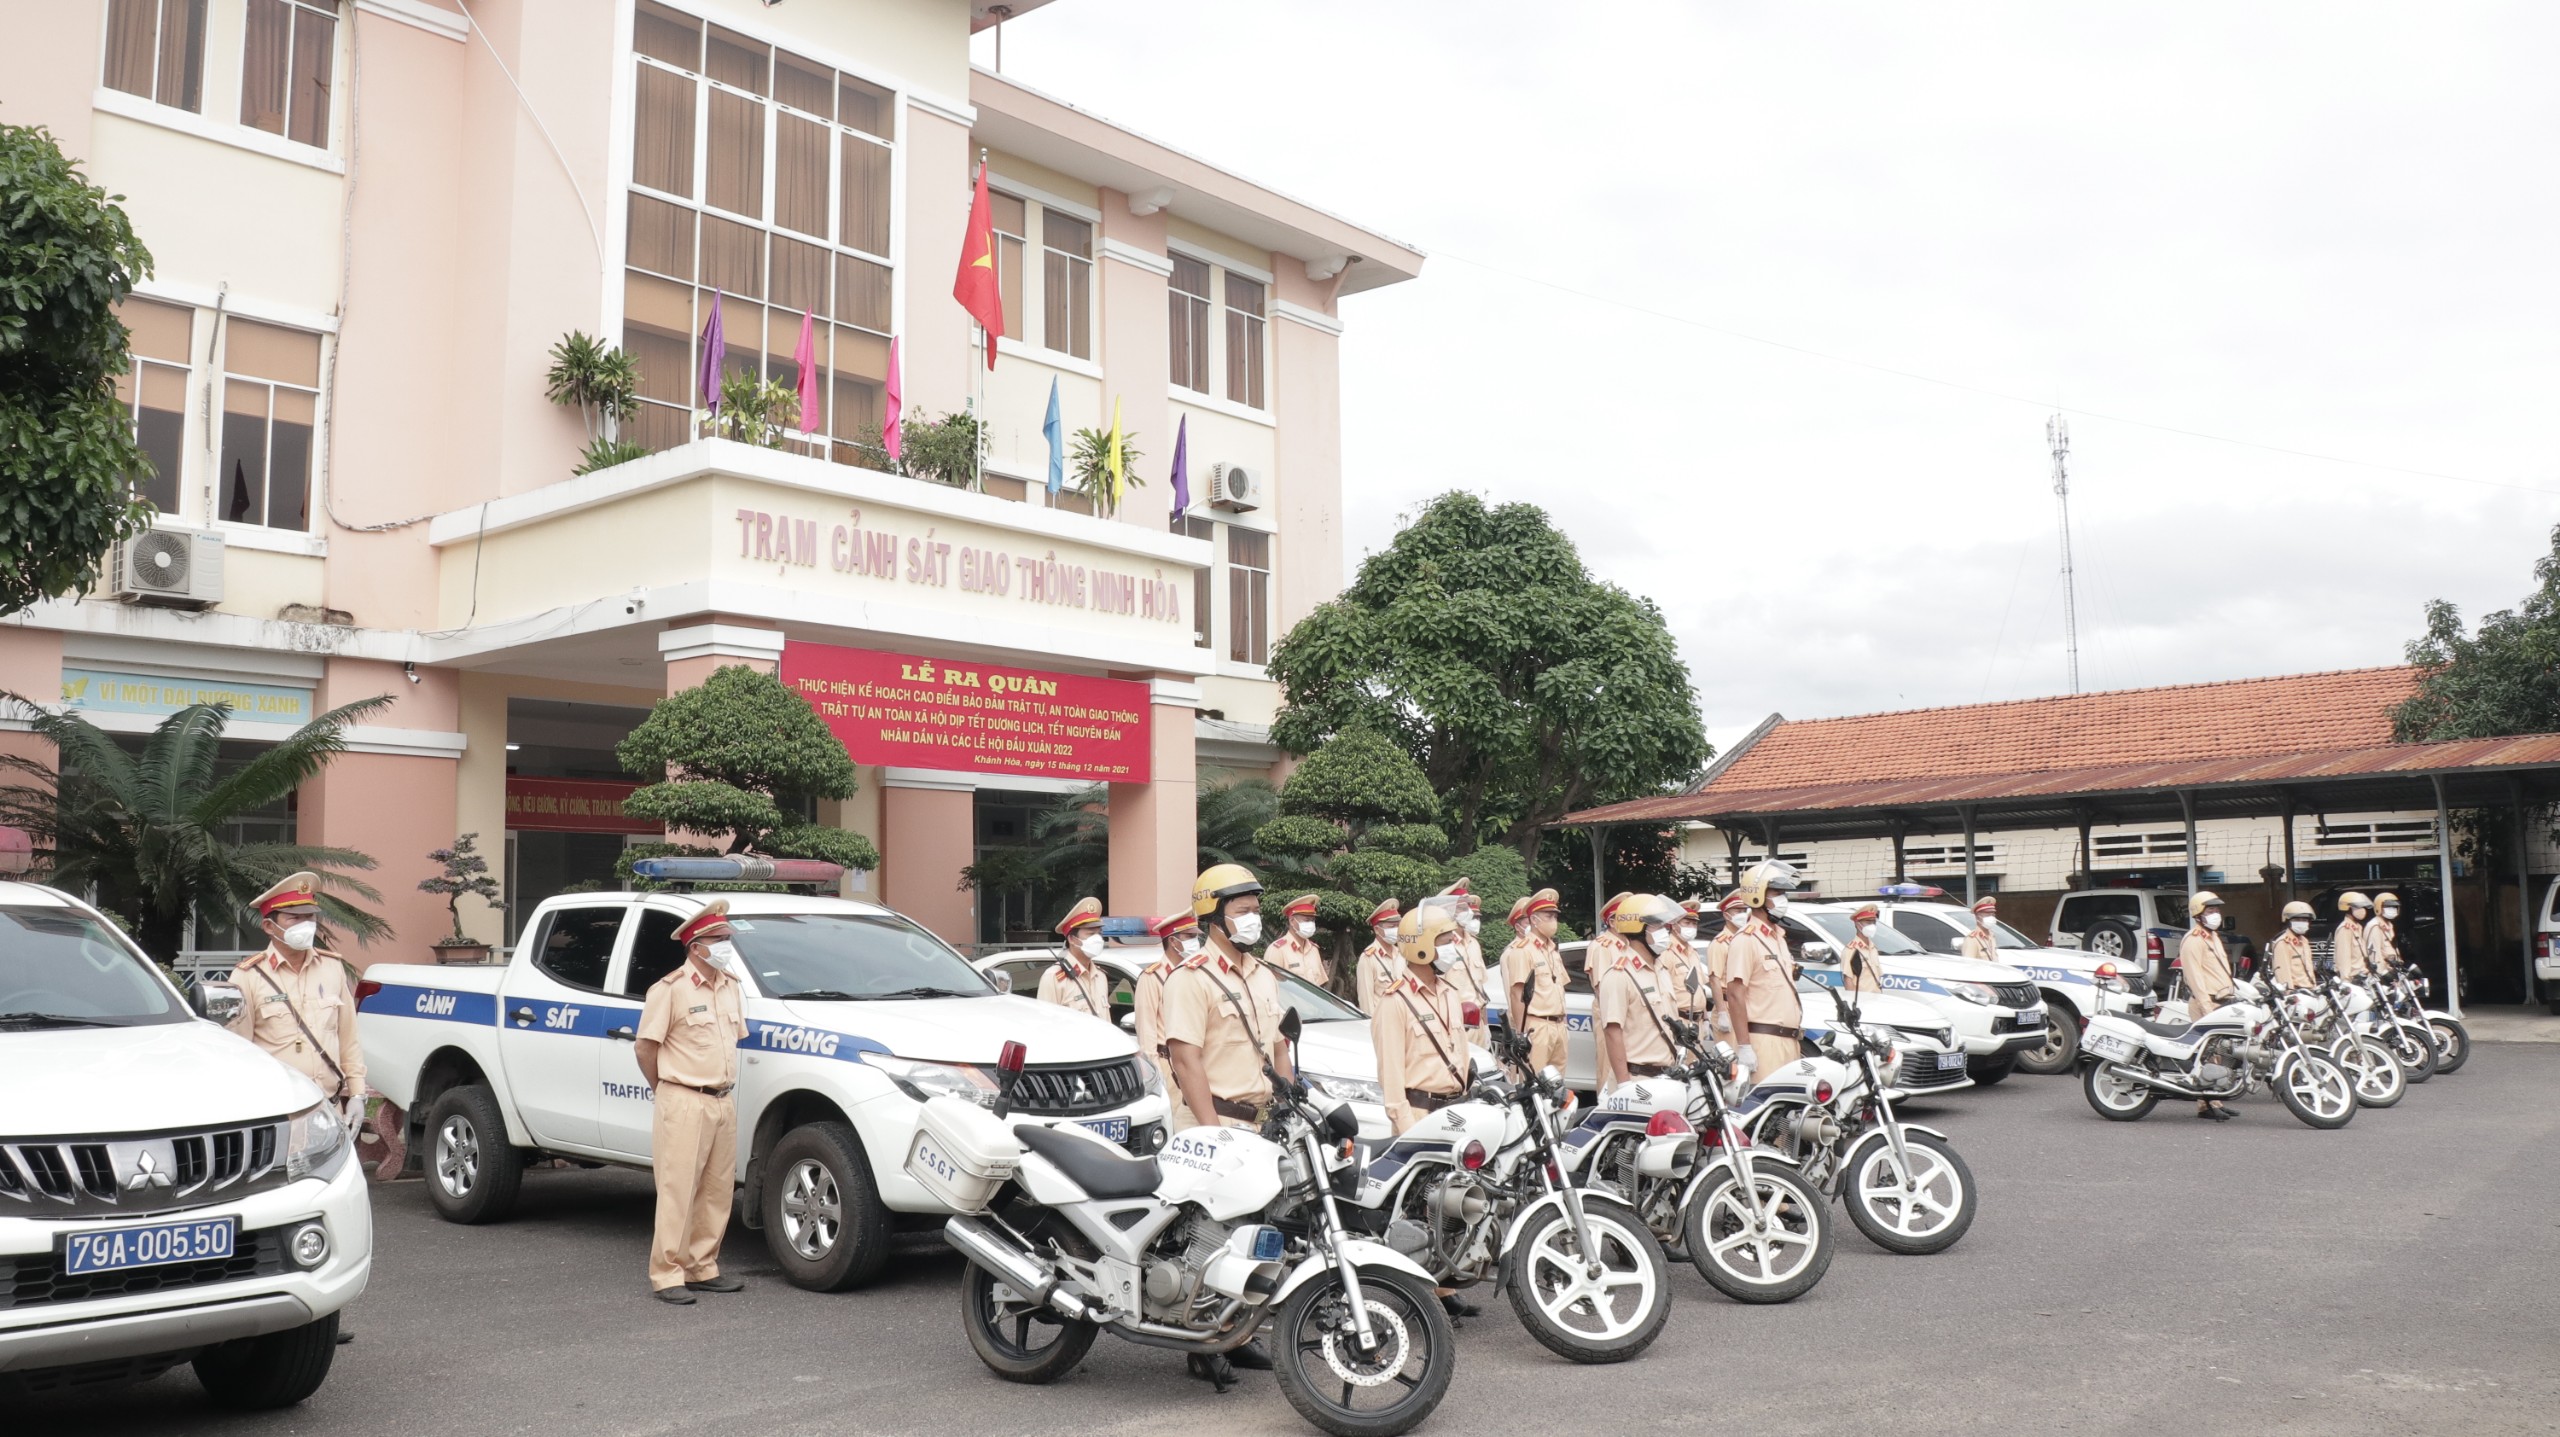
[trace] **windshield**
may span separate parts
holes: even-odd
[[[118,1026],[185,1021],[192,1016],[144,960],[133,952],[110,927],[79,910],[54,906],[0,905],[0,1029],[46,1026],[53,1019],[69,1026]]]
[[[2186,895],[2163,893],[2154,896],[2158,922],[2163,926],[2186,927],[2190,923]]]
[[[765,996],[835,999],[992,995],[996,990],[941,940],[903,918],[889,915],[823,913],[748,915],[732,919],[733,942]]]
[[[1366,1016],[1357,1009],[1294,973],[1280,969],[1275,965],[1265,965],[1272,967],[1279,980],[1281,1005],[1298,1010],[1302,1023],[1361,1020]]]
[[[1998,949],[2034,949],[2040,947],[2020,931],[2002,921],[1995,918],[1991,924]]]
[[[1815,912],[1788,915],[1791,919],[1800,918],[1816,927],[1834,946],[1836,952],[1855,939],[1855,926],[1845,912]],[[1920,954],[1926,951],[1918,944],[1889,925],[1879,924],[1874,928],[1873,941],[1879,956]]]

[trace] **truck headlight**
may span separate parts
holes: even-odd
[[[865,1055],[865,1062],[885,1073],[904,1094],[920,1103],[936,1096],[950,1096],[991,1108],[997,1099],[997,1085],[991,1073],[976,1065],[924,1061],[874,1053]]]
[[[1988,985],[1962,981],[1949,981],[1941,984],[1949,994],[1962,1000],[1979,1005],[1990,1005],[1997,995]]]
[[[1383,1105],[1385,1098],[1383,1087],[1376,1081],[1302,1071],[1300,1075],[1313,1089],[1339,1101]]]
[[[286,1119],[286,1169],[288,1181],[309,1177],[328,1178],[345,1159],[349,1148],[349,1133],[335,1103],[323,1101]]]
[[[1142,1054],[1136,1057],[1141,1077],[1143,1092],[1148,1095],[1162,1095],[1165,1091],[1164,1077],[1160,1069],[1149,1059]]]

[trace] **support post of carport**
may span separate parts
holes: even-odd
[[[2078,859],[2077,869],[2082,877],[2082,887],[2095,887],[2092,857],[2091,820],[2090,811],[2083,806],[2077,813]]]
[[[1739,887],[1741,872],[1740,857],[1742,836],[1738,829],[1726,828],[1724,832],[1728,848],[1728,887]]]
[[[2197,837],[2191,790],[2180,789],[2178,795],[2183,818],[2186,864],[2186,887],[2191,896],[2200,886],[2200,870],[2197,852]],[[2191,915],[2191,921],[2201,921],[2201,915]]]
[[[1974,809],[1968,805],[1959,808],[1964,850],[1964,859],[1966,902],[1969,907],[1978,900],[1977,883],[1977,868],[1974,843]]]
[[[1897,827],[1891,835],[1893,858],[1893,880],[1897,885],[1906,881],[1905,835],[1901,828]]]
[[[2281,796],[2281,818],[2283,837],[2285,876],[2284,880],[2285,900],[2289,903],[2297,898],[2295,877],[2296,861],[2295,810],[2290,792]]]
[[[2458,939],[2448,810],[2441,775],[2429,775],[2437,807],[2438,869],[2442,938],[2445,962],[2445,1012],[2458,1019],[2462,1013],[2458,972]]]
[[[2525,796],[2522,781],[2510,781],[2518,887],[2519,937],[2523,1002],[2529,1006],[2536,1000],[2535,985],[2534,948],[2536,923],[2530,886],[2530,857]],[[2452,979],[2449,971],[2446,979],[2450,987]]]
[[[1596,943],[1598,937],[1599,915],[1606,898],[1603,866],[1606,825],[1594,825],[1589,829],[1592,847],[1593,919],[1594,932],[1591,936]]]

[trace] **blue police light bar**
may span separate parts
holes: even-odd
[[[1945,897],[1945,890],[1939,887],[1908,882],[1882,884],[1877,890],[1878,896],[1904,898],[1924,898]]]
[[[1105,916],[1101,921],[1102,934],[1107,939],[1143,939],[1149,937],[1149,919],[1143,916]]]
[[[839,883],[845,871],[841,865],[815,860],[776,859],[745,855],[735,856],[649,858],[633,862],[633,871],[637,877],[659,882],[756,882],[829,886]]]

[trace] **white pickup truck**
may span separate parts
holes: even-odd
[[[1112,1024],[999,991],[939,938],[890,910],[866,902],[786,893],[730,893],[735,945],[746,967],[738,1089],[740,1217],[764,1237],[785,1278],[812,1291],[851,1288],[879,1271],[899,1216],[947,1213],[903,1168],[924,1101],[939,1094],[992,1102],[995,1062],[1007,1039],[1025,1042],[1031,1059],[1013,1103],[1018,1118],[1084,1125],[1142,1155],[1165,1141],[1163,1079]],[[650,1163],[652,1096],[638,1070],[634,1038],[648,987],[684,961],[674,931],[706,901],[686,892],[563,894],[531,913],[509,962],[501,966],[377,966],[368,970],[359,1023],[372,1086],[408,1112],[409,1153],[439,1214],[459,1224],[495,1221],[514,1203],[527,1162],[546,1155],[641,1169]]]

